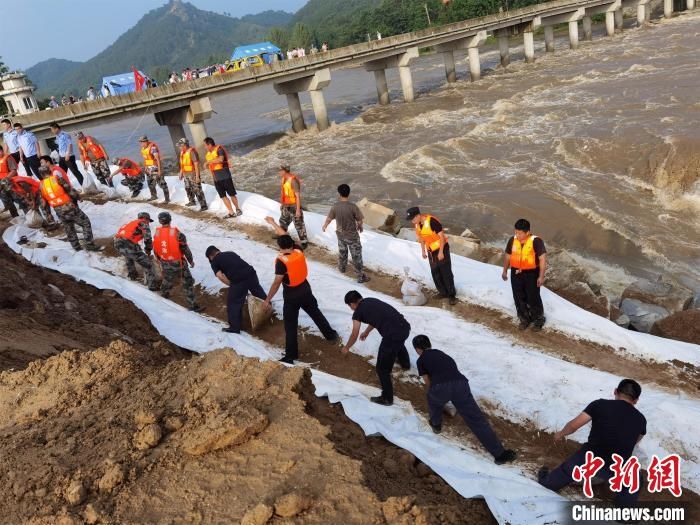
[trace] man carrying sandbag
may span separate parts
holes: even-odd
[[[216,246],[209,246],[205,253],[217,278],[224,284],[229,286],[227,298],[227,310],[229,326],[221,330],[228,333],[240,333],[242,317],[242,309],[249,291],[254,296],[262,300],[266,300],[266,294],[260,283],[255,269],[234,252],[221,252]]]

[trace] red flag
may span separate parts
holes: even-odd
[[[132,70],[134,75],[135,87],[135,91],[138,92],[142,91],[144,87],[145,81],[145,77],[133,67],[132,66]]]

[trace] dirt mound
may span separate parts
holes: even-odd
[[[695,344],[700,344],[700,310],[697,309],[678,312],[654,323],[650,333],[658,336],[687,342]]]

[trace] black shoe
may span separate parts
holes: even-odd
[[[370,281],[371,279],[370,277],[365,274],[364,274],[358,278],[357,281],[359,283],[365,283]]]
[[[84,249],[80,246],[73,246],[74,251],[79,252],[83,250]]]
[[[102,247],[92,244],[88,244],[90,245],[86,245],[85,249],[89,251],[96,252],[102,251],[103,249]]]
[[[167,195],[164,200],[165,205],[166,204],[169,204],[170,203],[170,199]]]
[[[234,330],[230,327],[224,327],[226,328],[222,328],[222,332],[230,333],[235,334],[240,334],[240,330]]]
[[[205,205],[201,206],[199,211],[201,212],[209,210],[207,209],[209,208]]]
[[[168,299],[170,296],[170,292],[161,292],[161,296],[166,299]]]
[[[280,358],[278,361],[286,364],[292,365],[294,364],[294,360],[285,356],[285,357]]]
[[[449,297],[449,304],[454,306],[455,305],[456,305],[458,301],[457,301],[456,297]]]
[[[330,337],[326,337],[326,340],[330,342],[336,342],[340,339],[340,335],[335,331],[334,331],[332,336]]]
[[[235,214],[237,216],[241,216],[243,213],[241,209],[238,209]]]
[[[141,190],[134,190],[131,195],[131,198],[135,198],[140,194]]]
[[[539,469],[537,476],[538,482],[543,485],[545,479],[547,478],[550,472],[549,468],[545,466],[544,466]]]
[[[308,242],[301,242],[301,244],[300,245],[302,250],[306,250],[308,246]]]
[[[543,328],[545,321],[544,319],[537,319],[533,324],[532,330],[535,332],[540,332]]]
[[[150,291],[153,291],[154,292],[159,290],[159,287],[155,286],[152,286],[148,287],[149,292]]]
[[[519,329],[522,330],[526,330],[532,322],[525,320],[521,319],[519,323]]]
[[[400,364],[400,367],[403,369],[401,370],[407,371],[411,369],[411,367],[410,363],[406,364]]]
[[[441,432],[441,424],[437,425],[433,424],[432,421],[429,421],[430,426],[432,430],[435,434],[440,434]]]
[[[139,277],[138,278],[138,274],[134,273],[129,273],[128,275],[128,279],[132,281],[137,281]]]
[[[185,206],[190,207],[196,206],[196,202],[189,202],[185,204]]]
[[[502,454],[495,458],[494,462],[498,465],[503,465],[501,464],[509,463],[515,460],[517,456],[513,450],[507,449]]]
[[[377,396],[375,397],[370,397],[370,401],[377,404],[385,406],[392,406],[394,401],[390,401],[386,399],[381,396]]]
[[[197,304],[195,304],[190,307],[189,308],[190,311],[197,313],[202,311],[206,308]]]
[[[147,200],[148,202],[157,200],[158,197],[153,195],[151,195]]]
[[[223,218],[226,219],[230,219],[235,218],[235,214],[228,214]]]

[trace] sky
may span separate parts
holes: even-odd
[[[79,61],[87,60],[107,47],[132,26],[147,12],[165,4],[168,0],[116,0],[112,1],[98,0],[0,0],[0,5],[6,7],[2,11],[12,13],[12,34],[24,35],[29,38],[4,38],[0,50],[3,62],[11,69],[26,69],[43,60],[50,58],[61,58]],[[236,17],[272,9],[294,12],[305,4],[305,0],[201,0],[187,0],[200,9],[216,12],[229,12]]]

